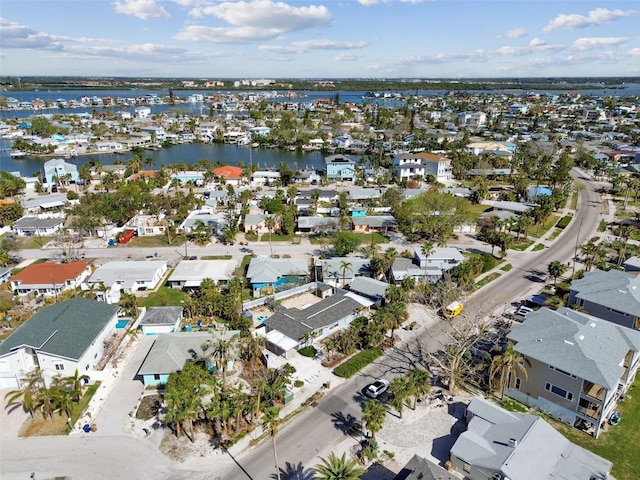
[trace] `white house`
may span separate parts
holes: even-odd
[[[46,385],[50,384],[52,378],[57,375],[72,376],[77,369],[80,375],[90,375],[98,369],[117,324],[119,307],[78,297],[41,309],[0,344],[0,388],[19,388],[22,379],[37,368],[41,369]]]
[[[97,299],[109,303],[117,303],[120,299],[120,292],[131,293],[140,290],[151,290],[157,287],[167,272],[167,262],[162,260],[150,260],[148,261],[115,261],[107,263],[97,268],[82,287],[84,289],[95,289]]]
[[[426,178],[426,176],[431,175],[439,182],[443,182],[452,179],[451,159],[430,153],[420,152],[418,153],[404,153],[395,155],[393,159],[393,165],[396,176],[400,181],[414,179],[418,177]]]

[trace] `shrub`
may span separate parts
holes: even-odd
[[[350,377],[371,363],[382,355],[382,350],[378,348],[373,348],[369,349],[363,350],[352,357],[334,369],[333,373],[339,377],[346,378]]]
[[[557,222],[556,227],[562,229],[563,229],[567,227],[571,221],[573,217],[569,215],[563,217]]]
[[[317,351],[315,347],[311,346],[306,346],[297,351],[301,354],[306,357],[313,357],[316,355]]]
[[[487,254],[482,254],[481,259],[482,257],[483,264],[482,273],[485,273],[491,270],[497,266],[498,262],[498,261],[493,255]]]
[[[294,387],[299,388],[303,386],[304,384],[305,383],[301,380],[295,380],[294,383]]]

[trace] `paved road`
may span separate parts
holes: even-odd
[[[425,329],[417,330],[422,334],[395,348],[390,353],[355,377],[333,390],[313,408],[298,416],[281,429],[277,440],[280,465],[284,466],[288,462],[308,468],[316,464],[318,453],[330,451],[332,447],[345,438],[340,428],[346,417],[360,417],[362,399],[359,392],[371,379],[380,376],[392,377],[414,367],[424,356],[425,350],[436,351],[445,343],[447,322],[435,322],[424,336]],[[130,467],[124,475],[113,474],[109,478],[207,478],[200,468],[192,472],[182,469],[171,470],[166,459],[154,450],[149,452],[149,442],[127,437],[103,437],[93,435],[94,442],[88,443],[85,437],[58,437],[54,439],[24,439],[17,442],[0,439],[3,478],[24,478],[15,475],[34,470],[28,465],[48,466],[47,472],[70,472],[70,461],[82,465],[82,459],[90,458],[97,465],[107,465],[116,452],[126,450],[128,459],[132,455]],[[468,310],[493,311],[508,301],[519,298],[542,285],[527,278],[533,272],[546,272],[548,263],[554,260],[566,261],[573,256],[576,243],[580,244],[591,238],[596,231],[600,217],[600,199],[592,182],[580,191],[579,211],[576,218],[557,240],[552,248],[537,252],[514,254],[510,260],[514,268],[467,300]],[[216,466],[209,475],[227,480],[268,479],[273,472],[273,453],[271,443],[266,441],[247,453],[237,456],[230,467]],[[151,475],[149,470],[143,475],[135,475],[138,458],[148,455],[148,467],[157,470],[162,466],[167,466],[161,475]],[[73,478],[103,478],[96,476],[79,475],[77,471],[66,474]],[[108,442],[112,439],[130,443],[120,447]],[[32,452],[43,450],[42,459]],[[582,175],[577,171],[573,171],[576,178]],[[117,465],[129,465],[128,460]],[[85,439],[85,443],[78,443],[78,439]]]

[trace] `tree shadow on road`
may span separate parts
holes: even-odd
[[[300,461],[297,465],[287,462],[285,466],[280,468],[279,478],[277,474],[271,474],[269,478],[272,480],[313,480],[315,476],[314,472],[310,469],[305,468]]]

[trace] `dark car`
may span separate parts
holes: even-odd
[[[364,390],[364,394],[370,398],[377,398],[381,395],[387,390],[389,386],[389,382],[384,379],[378,379],[371,384]]]

